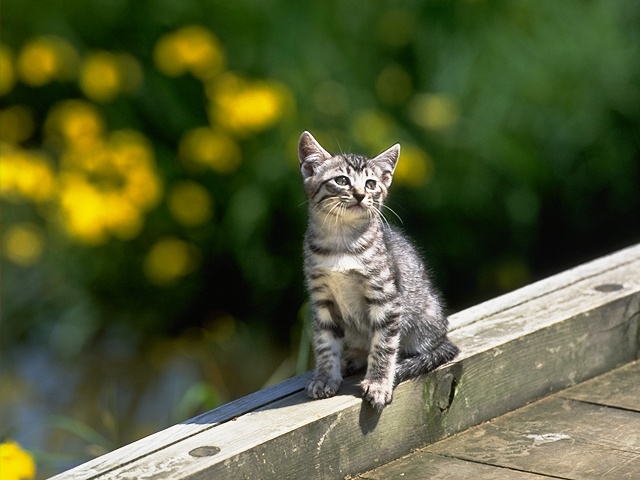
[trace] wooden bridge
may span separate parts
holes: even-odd
[[[321,479],[344,478],[379,479],[411,478],[536,479],[640,479],[640,283],[640,243],[453,315],[451,337],[462,350],[456,360],[421,378],[400,384],[395,390],[393,403],[379,413],[362,401],[357,386],[359,378],[348,378],[337,397],[310,402],[302,391],[310,374],[302,375],[237,400],[97,458],[53,478],[57,479]]]

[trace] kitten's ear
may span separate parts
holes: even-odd
[[[301,172],[303,177],[306,178],[314,174],[315,167],[327,159],[332,157],[332,155],[324,149],[308,131],[304,131],[299,139],[298,148],[298,154]]]
[[[396,167],[400,153],[400,144],[396,144],[374,158],[370,161],[376,165],[383,171],[382,180],[387,188],[390,186],[392,180],[392,176]]]

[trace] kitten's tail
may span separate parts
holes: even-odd
[[[428,353],[415,355],[410,357],[400,358],[397,363],[396,368],[396,374],[395,383],[397,384],[407,379],[430,372],[439,366],[453,359],[459,353],[459,349],[446,337],[443,342],[435,349]]]

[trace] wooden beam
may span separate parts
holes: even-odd
[[[604,372],[638,357],[640,312],[640,248],[639,244],[468,309],[451,317],[452,338],[462,351],[455,361],[420,379],[404,382],[395,389],[393,403],[380,414],[362,402],[357,386],[358,378],[348,378],[337,397],[310,402],[302,391],[308,375],[293,378],[273,387],[228,404],[86,463],[59,476],[54,479],[163,478],[307,478],[341,478],[367,470],[428,444],[519,407],[531,401]]]

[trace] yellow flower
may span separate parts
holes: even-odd
[[[211,79],[223,69],[224,63],[224,55],[219,41],[213,33],[201,26],[186,26],[174,32],[162,36],[156,44],[153,55],[155,64],[159,71],[168,76],[175,77],[189,73],[202,80]]]
[[[187,165],[197,168],[210,168],[219,173],[229,173],[234,171],[239,167],[241,160],[241,151],[236,142],[227,135],[219,131],[215,131],[208,127],[199,127],[184,134],[179,142],[178,155]]]
[[[49,113],[45,121],[45,141],[59,148],[70,146],[76,149],[81,149],[91,148],[99,142],[103,135],[105,130],[104,120],[96,107],[90,103],[80,100],[66,100],[55,105]]]
[[[0,444],[0,478],[3,480],[30,480],[34,478],[36,473],[36,466],[34,461],[30,454],[23,450],[18,443],[10,441]]]
[[[157,203],[161,190],[160,180],[155,170],[155,160],[151,147],[141,134],[131,131],[120,131],[105,137],[104,121],[96,108],[87,102],[76,100],[69,100],[59,104],[52,109],[45,123],[47,141],[62,150],[60,158],[60,175],[59,204],[62,223],[69,235],[85,243],[93,245],[104,242],[112,235],[122,239],[134,238],[143,226],[143,214]]]
[[[123,91],[134,91],[142,81],[142,70],[137,60],[130,55],[118,54],[103,51],[90,54],[81,67],[79,83],[82,90],[87,97],[98,102],[108,102],[112,100]]]
[[[104,217],[104,224],[108,231],[118,238],[125,240],[131,239],[138,235],[142,228],[143,224],[143,210],[136,205],[128,201],[126,197],[116,192],[103,193]]]
[[[128,202],[118,193],[103,190],[96,185],[88,181],[82,174],[70,173],[62,175],[59,201],[63,225],[70,235],[80,241],[89,245],[97,245],[106,241],[112,235],[124,240],[136,237],[143,225],[142,213],[140,209]]]
[[[11,91],[15,83],[15,74],[13,62],[13,53],[5,46],[0,44],[0,95],[3,95]]]
[[[161,192],[161,185],[160,180],[155,170],[155,161],[153,152],[149,143],[140,133],[130,130],[114,132],[110,138],[110,146],[111,160],[116,170],[125,176],[125,181],[122,187],[122,193],[130,203],[142,209],[148,209],[155,205],[159,199]]]
[[[446,94],[419,94],[414,97],[409,106],[409,113],[413,121],[420,126],[424,128],[439,131],[447,129],[457,122],[459,115],[459,110],[457,104],[453,98]]]
[[[17,69],[20,77],[25,84],[36,87],[45,85],[55,80],[69,80],[75,75],[78,61],[78,54],[72,45],[64,39],[54,36],[42,36],[29,41],[21,50],[17,61]]]
[[[172,284],[181,278],[195,270],[199,263],[199,252],[196,246],[185,241],[172,237],[165,237],[154,244],[145,258],[144,263],[144,272],[151,282],[159,286],[167,286]]]
[[[194,226],[202,224],[210,219],[212,212],[212,203],[211,198],[207,190],[201,184],[191,181],[182,181],[173,187],[168,194],[167,201],[169,209],[173,217],[180,223],[186,226]]]
[[[106,203],[100,191],[93,185],[89,183],[83,175],[76,173],[61,174],[60,183],[59,203],[60,205],[62,222],[69,235],[89,245],[96,245],[104,242],[108,239],[107,223],[104,218]]]
[[[94,245],[105,241],[112,235],[122,239],[134,238],[140,231],[143,225],[143,214],[156,204],[161,194],[161,182],[156,172],[153,153],[145,138],[139,133],[131,131],[114,132],[107,140],[102,140],[89,150],[68,148],[61,157],[60,189],[59,200],[62,223],[70,235],[87,244]]]
[[[0,140],[6,141],[15,144],[23,142],[31,137],[35,129],[35,125],[32,113],[27,107],[19,105],[14,105],[0,111]]]
[[[268,128],[281,118],[284,113],[284,109],[289,97],[287,89],[282,85],[275,82],[263,80],[259,81],[251,81],[231,73],[227,73],[208,85],[207,90],[211,103],[209,116],[211,124],[219,125],[237,135],[245,135]]]
[[[90,55],[86,58],[81,68],[79,82],[81,89],[88,98],[98,102],[107,102],[113,100],[120,92],[122,88],[122,75],[115,55],[108,52],[99,52]]]
[[[55,176],[48,157],[41,153],[4,145],[0,147],[2,160],[0,175],[0,194],[6,198],[13,199],[20,197],[36,202],[43,202],[49,200],[53,195],[55,188]]]
[[[10,226],[5,232],[3,240],[4,251],[7,257],[13,262],[22,266],[29,266],[34,264],[40,259],[43,249],[44,239],[40,230],[36,225],[29,223],[23,223]],[[2,466],[0,464],[0,478],[4,478],[1,475]]]
[[[430,156],[424,151],[412,145],[403,145],[401,149],[401,154],[393,177],[394,181],[405,185],[409,187],[419,187],[428,181],[433,173],[433,162]]]
[[[18,70],[22,79],[26,84],[34,86],[43,86],[57,77],[58,63],[57,53],[54,46],[49,41],[42,39],[38,39],[30,42],[22,50],[18,59]]]

